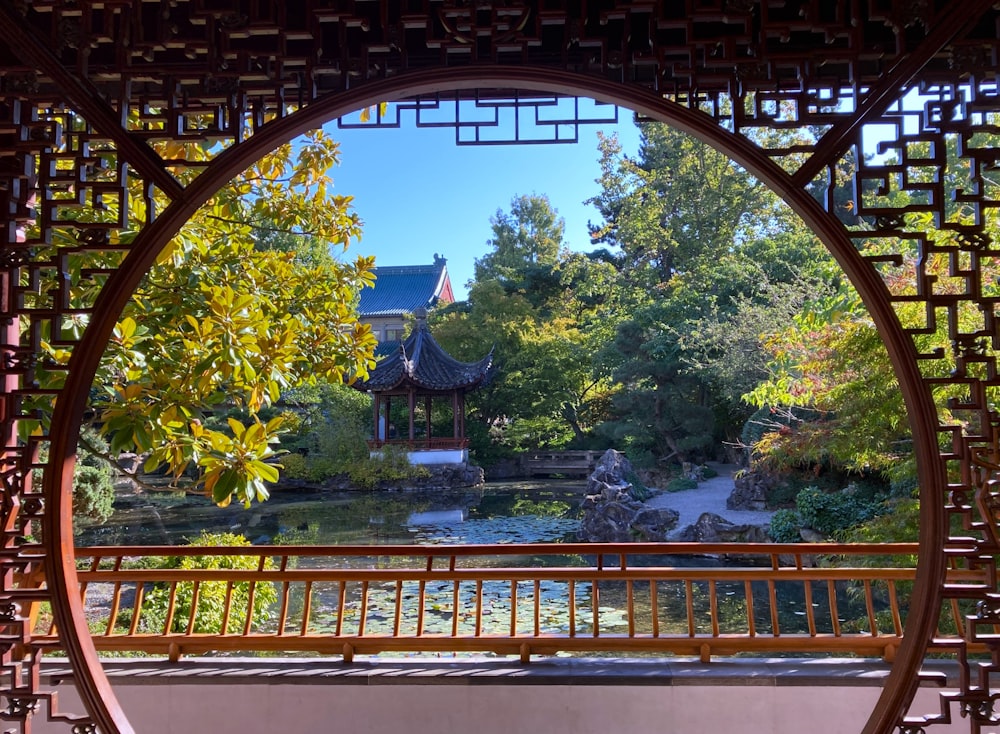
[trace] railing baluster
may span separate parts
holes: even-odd
[[[832,623],[833,635],[838,638],[842,636],[839,615],[838,606],[836,584],[833,579],[827,581],[828,589],[829,604]]]
[[[303,601],[302,616],[300,630],[302,636],[308,635],[311,616],[312,596],[313,581],[306,581],[304,585],[303,594]],[[252,617],[252,603],[250,607]]]
[[[248,636],[252,633],[254,617],[253,613],[256,597],[257,580],[250,580],[248,584],[247,606],[243,628],[243,635]],[[266,567],[267,560],[266,556],[260,556],[258,560],[257,569],[258,574],[262,573]]]
[[[592,605],[592,625],[593,623],[592,636],[595,638],[599,637],[600,633],[599,620],[599,582],[597,578],[594,578],[591,583],[592,587],[591,591]]]
[[[130,624],[129,635],[136,635],[139,626],[141,611],[143,600],[144,584],[137,582],[134,598],[132,619]]]
[[[807,579],[804,582],[804,589],[805,605],[809,634],[811,637],[815,637],[817,633],[816,627],[815,616],[813,605],[813,599],[812,584],[811,580]]]
[[[688,633],[689,637],[695,637],[696,633],[696,626],[694,614],[693,595],[693,582],[690,580],[685,580],[685,592],[686,612],[688,627]]]
[[[278,635],[281,636],[285,635],[289,607],[290,593],[290,586],[287,580],[282,583],[282,589],[280,597],[280,604],[278,626]],[[283,556],[279,565],[279,570],[283,575],[287,570],[288,556]]]
[[[894,633],[898,635],[902,634],[903,625],[899,606],[895,581],[890,579],[888,585],[890,608],[892,616]]]
[[[335,635],[341,638],[343,631],[343,623],[346,607],[346,594],[347,580],[340,580],[338,586],[337,619],[335,629]]]
[[[199,604],[200,586],[200,580],[195,580],[192,585],[192,595],[190,612],[188,618],[188,622],[186,630],[186,634],[190,636],[193,632],[195,628],[197,612]]]
[[[778,605],[776,591],[776,583],[773,579],[767,580],[768,588],[768,592],[772,630],[772,637],[778,638],[781,635],[778,611]]]
[[[477,578],[476,583],[475,619],[475,628],[474,637],[480,637],[482,632],[483,593],[483,581]]]
[[[534,636],[540,636],[540,609],[541,605],[540,582],[537,578],[534,581]]]
[[[713,579],[708,581],[710,610],[711,632],[713,637],[718,637],[720,634],[720,630],[718,608],[717,582]]]
[[[752,582],[749,580],[744,580],[744,591],[746,602],[746,609],[748,636],[752,638],[756,636],[754,600]]]
[[[174,617],[176,609],[177,587],[177,581],[170,582],[168,593],[168,605],[164,627],[163,634],[169,634],[172,630]]]
[[[113,588],[111,607],[109,614],[109,621],[105,633],[107,636],[111,636],[116,625],[120,607],[121,595],[121,581],[116,581]],[[120,571],[123,558],[117,557],[113,565],[114,572]]]
[[[576,638],[576,586],[574,578],[568,581],[569,607],[568,614],[569,618],[568,622],[569,626],[569,638]]]
[[[426,602],[426,581],[422,578],[418,584],[418,604],[416,630],[416,636],[419,637],[423,635],[424,631],[424,626]],[[429,558],[429,566],[431,561]],[[431,570],[429,567],[427,570]]]
[[[874,606],[871,583],[869,579],[864,579],[864,589],[866,605],[866,609],[870,626],[870,632],[873,637],[878,635],[878,626]]]
[[[368,600],[369,580],[363,580],[361,586],[361,594],[359,618],[359,622],[358,637],[364,637],[365,635],[367,618]]]
[[[460,582],[456,579],[453,583],[453,606],[452,610],[453,614],[452,625],[452,638],[458,638],[459,616],[459,610],[460,612],[459,602],[460,598],[459,587]]]
[[[633,591],[633,581],[629,578],[626,582],[626,600],[627,614],[628,634],[629,638],[635,638],[635,617]]]
[[[659,638],[658,596],[657,581],[653,578],[650,582],[651,629],[651,634],[653,638]]]
[[[393,636],[397,638],[400,636],[400,624],[402,608],[402,595],[403,584],[401,580],[397,580],[395,586],[395,602],[393,628]]]
[[[223,614],[220,629],[220,633],[224,635],[228,633],[228,629],[231,612],[233,593],[233,581],[227,581],[226,586],[224,599]]]
[[[517,580],[511,580],[510,617],[510,635],[512,638],[517,636],[517,617],[518,595],[518,584]]]

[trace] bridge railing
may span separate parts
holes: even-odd
[[[891,659],[901,641],[917,545],[635,543],[432,546],[89,547],[77,549],[81,594],[96,646],[104,652],[138,651],[178,658],[183,654],[263,652],[352,656],[385,652],[490,652],[529,659],[532,654],[616,652],[653,652],[710,657],[740,653],[850,653]],[[983,584],[980,572],[953,571],[950,583]],[[954,634],[961,634],[961,610],[956,610]],[[56,635],[51,626],[38,634]]]
[[[526,473],[530,476],[560,474],[578,476],[586,476],[591,473],[604,452],[588,450],[567,450],[565,451],[541,451],[525,453],[521,458],[521,463]]]

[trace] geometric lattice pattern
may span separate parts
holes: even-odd
[[[1000,413],[996,411],[1000,245],[988,235],[1000,198],[999,12],[990,0],[759,0],[255,0],[101,0],[0,0],[0,215],[5,235],[0,264],[0,475],[4,489],[0,502],[0,717],[26,733],[34,715],[62,718],[73,732],[129,731],[92,655],[74,596],[67,486],[83,398],[117,312],[154,253],[212,191],[265,150],[301,130],[295,125],[382,101],[400,101],[414,111],[456,97],[502,108],[534,108],[570,88],[670,120],[730,151],[801,211],[834,252],[865,299],[886,341],[910,409],[923,489],[921,567],[905,646],[868,731],[921,731],[962,715],[975,732],[998,721],[1000,599],[995,570],[1000,544]],[[84,718],[64,717],[38,679],[41,648],[27,633],[29,617],[40,601],[49,601],[89,712]],[[964,669],[963,689],[932,713],[906,711],[927,651],[952,654]],[[942,607],[963,614],[966,628],[947,637],[936,626]],[[944,582],[947,568],[979,569],[981,581],[957,585]],[[769,148],[767,130],[797,131],[796,144]],[[937,415],[931,396],[942,389],[952,396],[946,416]],[[931,334],[945,334],[950,348],[923,348]],[[848,213],[836,192],[853,190]],[[859,154],[877,145],[879,155],[867,161]],[[813,211],[816,191],[827,209]]]

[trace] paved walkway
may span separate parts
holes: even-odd
[[[679,512],[680,516],[676,529],[672,536],[676,536],[688,526],[694,524],[703,513],[708,512],[716,514],[735,524],[765,525],[769,523],[773,512],[767,511],[734,511],[726,508],[726,502],[734,487],[733,473],[737,470],[736,465],[709,463],[709,466],[718,472],[718,476],[700,482],[697,488],[675,492],[661,492],[646,502],[648,507],[673,509]]]

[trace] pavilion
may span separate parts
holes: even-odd
[[[374,399],[371,450],[378,451],[387,444],[408,447],[411,464],[456,464],[468,461],[468,444],[465,434],[465,394],[483,385],[492,375],[493,350],[477,362],[461,362],[447,353],[432,336],[426,320],[427,312],[421,307],[415,311],[416,322],[410,334],[393,354],[381,359],[366,381],[355,383],[356,388],[372,393]],[[452,436],[435,438],[432,433],[432,409],[435,398],[449,400],[452,417]],[[390,419],[393,397],[406,399],[408,423],[398,435]],[[423,403],[423,425],[418,427],[417,408]]]

